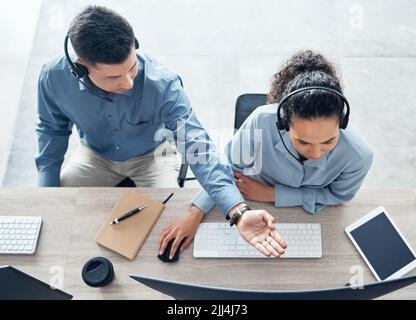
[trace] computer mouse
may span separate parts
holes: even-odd
[[[174,238],[170,240],[163,253],[158,255],[158,257],[161,261],[165,262],[170,263],[178,261],[180,252],[180,249],[186,238],[183,239],[177,249],[172,259],[169,259],[169,254],[175,238]]]

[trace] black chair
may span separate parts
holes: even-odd
[[[251,113],[258,107],[266,104],[267,98],[267,94],[242,94],[237,98],[235,110],[234,129],[235,133],[238,130]]]
[[[128,177],[127,177],[124,179],[115,186],[116,187],[124,187],[129,188],[136,187],[135,183]]]
[[[243,123],[252,112],[258,107],[266,104],[267,98],[266,94],[251,94],[243,94],[238,97],[236,103],[235,108],[234,131],[235,132],[240,128]],[[188,164],[182,160],[182,163],[177,181],[180,188],[184,187],[185,181],[191,180],[195,180],[195,177],[187,178]]]

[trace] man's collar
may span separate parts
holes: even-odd
[[[136,91],[137,90],[136,85],[138,81],[138,76],[136,76],[136,77],[133,82],[134,82],[133,87],[127,91],[122,93],[118,93],[118,94],[126,96],[130,96],[130,97],[134,95]]]
[[[80,80],[79,83],[79,87],[80,91],[83,91],[88,90],[88,89]],[[91,81],[88,79],[87,80],[85,76],[82,80],[83,82],[87,81]]]

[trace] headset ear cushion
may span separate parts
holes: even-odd
[[[283,130],[284,128],[282,126],[282,122],[280,117],[278,117],[276,122],[277,126],[277,127],[279,130]]]
[[[276,123],[279,130],[284,130],[289,131],[289,129],[287,125],[287,121],[283,118],[282,119],[281,108],[279,105],[277,112],[277,119]]]
[[[341,122],[340,124],[340,128],[342,129],[346,129],[349,121],[348,116],[344,116],[344,117]]]
[[[282,119],[283,123],[282,124],[282,128],[283,126],[284,130],[289,131],[289,129],[288,122],[286,120]]]
[[[285,120],[280,117],[282,116],[278,116],[277,119],[277,126],[279,130],[284,130],[288,131],[289,128],[288,128]]]
[[[75,70],[74,70],[76,73],[78,78],[80,78],[80,79],[88,75],[88,69],[83,65],[78,63],[74,63],[75,67]]]
[[[135,40],[135,48],[136,50],[139,49],[139,43],[136,37]]]

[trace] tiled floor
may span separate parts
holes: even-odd
[[[0,0],[0,41],[1,45],[0,54],[0,64],[1,68],[0,79],[0,94],[1,98],[0,107],[0,117],[1,121],[0,130],[0,185],[2,184],[2,180],[9,156],[12,143],[15,123],[18,114],[20,98],[22,94],[22,88],[25,78],[28,62],[31,54],[31,50],[41,3],[41,0],[25,1],[27,0],[16,0],[12,1]]]
[[[283,61],[298,49],[309,48],[321,51],[336,64],[342,76],[346,95],[350,100],[352,111],[351,124],[364,134],[375,151],[375,162],[364,184],[368,186],[416,187],[416,48],[416,4],[413,0],[387,1],[367,0],[341,1],[321,0],[273,1],[229,0],[123,1],[95,1],[120,11],[132,24],[143,51],[159,59],[183,78],[186,90],[201,121],[209,130],[219,148],[224,145],[232,133],[235,100],[239,94],[249,92],[267,92],[273,75]],[[7,170],[3,184],[9,186],[35,186],[37,177],[33,157],[36,147],[36,136],[34,130],[36,118],[36,81],[40,66],[56,54],[62,54],[62,43],[67,28],[74,14],[91,2],[86,0],[63,1],[45,0],[42,7],[20,100],[18,118]],[[72,140],[72,148],[78,144],[75,134]]]

